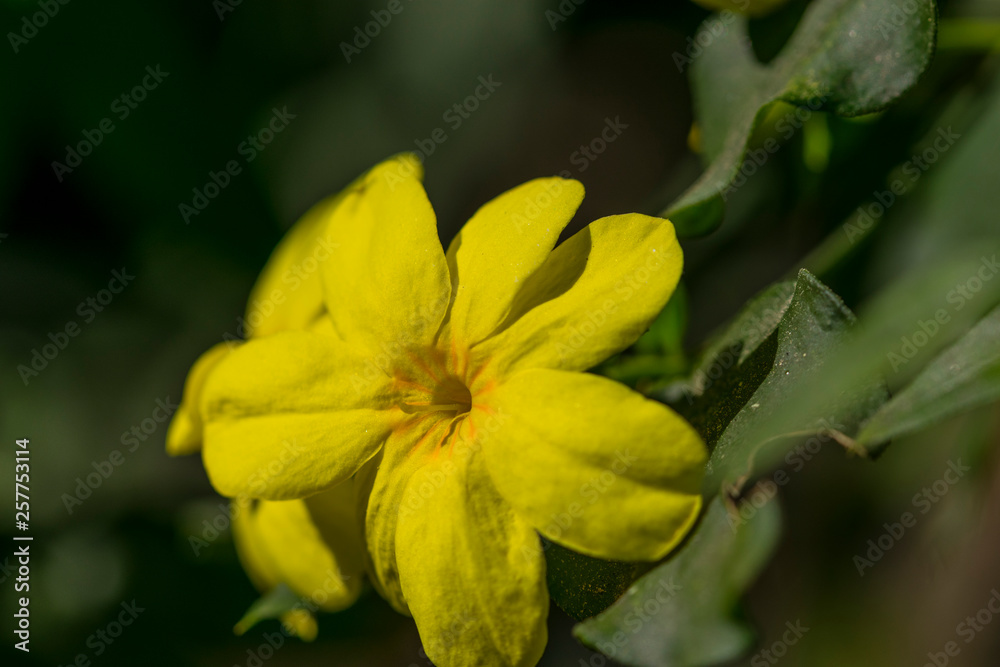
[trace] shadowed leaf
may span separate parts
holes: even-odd
[[[691,236],[711,232],[722,222],[725,200],[741,165],[754,127],[776,101],[852,117],[879,111],[912,87],[928,65],[934,50],[936,31],[936,7],[933,0],[915,0],[913,12],[905,12],[900,5],[862,0],[818,0],[810,5],[787,45],[769,65],[760,64],[753,52],[747,30],[747,19],[728,13],[709,18],[701,30],[715,38],[692,63],[691,74],[696,114],[702,138],[706,170],[696,182],[662,213],[676,224],[680,234]],[[767,155],[777,150],[777,143],[767,147]]]
[[[686,543],[667,561],[636,581],[623,597],[601,614],[576,626],[573,634],[585,644],[625,664],[640,667],[692,667],[716,664],[743,654],[752,644],[754,637],[752,630],[732,617],[740,598],[770,559],[780,534],[780,512],[776,501],[767,502],[748,520],[734,520],[722,500],[717,497],[709,504],[704,517]]]

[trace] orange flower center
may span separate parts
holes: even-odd
[[[493,388],[495,382],[483,379],[483,368],[470,368],[468,356],[453,346],[449,352],[433,349],[410,350],[397,359],[392,369],[393,385],[398,398],[398,408],[407,415],[396,431],[419,430],[422,434],[414,448],[414,452],[422,450],[435,455],[444,447],[451,453],[458,442],[476,438],[476,429],[473,418],[479,411],[491,415],[494,411],[483,403],[482,396]]]
[[[451,413],[456,416],[468,413],[472,406],[472,394],[462,380],[454,376],[449,376],[442,379],[432,390],[425,389],[429,394],[428,400],[416,400],[404,401],[400,407],[406,413],[432,412],[444,412]]]

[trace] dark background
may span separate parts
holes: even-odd
[[[386,2],[242,2],[219,15],[221,3],[159,0],[86,2],[64,4],[25,44],[0,46],[0,419],[6,450],[21,436],[32,439],[31,658],[12,649],[13,576],[3,569],[4,664],[64,665],[83,652],[97,665],[243,665],[278,623],[265,623],[236,638],[230,629],[257,596],[240,568],[227,531],[196,555],[188,540],[223,513],[197,458],[169,459],[163,451],[165,423],[129,453],[122,435],[152,415],[158,400],[178,402],[187,370],[199,353],[236,331],[250,287],[280,236],[308,207],[378,161],[444,129],[448,139],[425,158],[426,184],[445,244],[477,206],[523,180],[568,171],[588,188],[573,229],[607,213],[657,212],[698,175],[701,165],[688,140],[692,119],[689,83],[674,61],[708,11],[688,2],[585,2],[553,28],[545,11],[559,12],[558,1],[509,2],[402,0],[403,10],[348,63],[341,48]],[[996,408],[984,408],[895,444],[877,464],[849,459],[829,444],[783,490],[787,529],[780,552],[753,591],[748,609],[768,646],[782,635],[786,620],[811,628],[782,660],[787,665],[919,664],[954,636],[956,624],[983,605],[1000,582],[1000,422]],[[997,250],[1000,89],[997,55],[960,39],[943,46],[918,86],[882,115],[850,120],[817,114],[731,199],[727,223],[710,238],[685,241],[692,352],[754,292],[801,266],[810,251],[892,179],[909,156],[948,125],[962,137],[889,212],[876,233],[833,266],[813,267],[853,308],[898,273],[956,242]],[[353,610],[320,617],[320,636],[312,645],[290,639],[268,665],[426,665],[413,625],[369,592]],[[873,568],[860,578],[851,560],[958,456],[974,468]],[[755,49],[763,60],[776,54],[808,3],[794,0],[776,14],[752,23]],[[605,664],[569,637],[571,621],[554,607],[546,665]],[[187,223],[179,209],[233,158],[243,170]],[[121,603],[134,601],[145,610],[99,657],[87,638],[114,620]],[[999,618],[950,664],[996,665],[1000,636]],[[81,504],[66,507],[66,495],[117,448],[126,458]],[[18,369],[72,321],[81,331],[27,383]],[[275,107],[296,116],[251,163],[239,145],[267,125]],[[442,117],[490,75],[502,84],[457,128]],[[53,168],[106,117],[115,126],[70,173]],[[147,66],[169,73],[124,119],[114,100],[142,82]],[[596,160],[581,163],[577,150],[599,136],[608,118],[629,126]],[[136,277],[90,320],[85,302],[106,287],[114,269]],[[942,17],[1000,17],[998,2],[942,2]],[[19,33],[36,2],[0,2],[0,26]],[[9,545],[14,512],[4,504],[1,534]],[[3,454],[0,473],[9,480],[12,456]]]

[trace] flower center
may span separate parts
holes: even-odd
[[[448,376],[439,381],[430,392],[407,401],[400,406],[407,413],[423,413],[432,412],[451,413],[447,416],[460,416],[470,412],[472,405],[472,396],[470,390],[458,377]]]
[[[494,381],[484,377],[485,365],[470,366],[468,352],[452,345],[448,348],[404,350],[397,358],[391,372],[398,409],[409,416],[396,427],[397,431],[410,431],[414,441],[411,451],[436,456],[443,450],[450,456],[460,443],[475,443],[478,432],[474,417],[477,413],[494,414],[493,409],[485,404],[484,396],[493,390]]]
[[[453,375],[444,379],[435,389],[432,396],[431,402],[442,410],[453,410],[458,414],[463,414],[470,411],[472,403],[471,392],[463,382]]]

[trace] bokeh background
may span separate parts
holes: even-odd
[[[32,637],[30,657],[11,648],[13,510],[6,502],[0,510],[3,664],[69,665],[82,653],[96,665],[250,665],[273,621],[236,637],[231,628],[257,596],[240,568],[227,530],[196,551],[189,540],[226,515],[197,458],[171,459],[164,454],[165,422],[143,433],[158,403],[178,402],[186,371],[200,352],[238,331],[250,287],[280,236],[307,208],[389,154],[420,147],[440,127],[448,138],[425,157],[426,184],[445,244],[477,206],[521,181],[567,171],[585,184],[588,196],[571,229],[603,215],[633,211],[656,213],[700,173],[687,77],[675,60],[708,12],[689,2],[402,0],[403,10],[348,61],[342,48],[385,2],[107,0],[99,3],[68,2],[24,43],[0,47],[0,419],[4,441],[0,477],[12,479],[14,438],[31,438]],[[817,113],[731,198],[726,225],[708,238],[685,241],[691,354],[757,290],[807,264],[854,308],[900,273],[953,246],[999,250],[1000,57],[993,47],[1000,3],[991,0],[941,1],[942,19],[975,19],[982,29],[944,30],[936,58],[916,88],[880,115],[848,120]],[[780,638],[788,621],[810,629],[780,660],[787,665],[921,665],[1000,587],[1000,413],[994,405],[894,443],[877,463],[849,459],[837,445],[826,445],[781,491],[787,530],[778,554],[751,593],[747,607],[765,648]],[[413,625],[370,592],[350,611],[320,617],[320,637],[311,644],[292,639],[265,662],[269,665],[427,665]],[[831,265],[809,256],[945,126],[961,136],[886,214],[875,233]],[[972,469],[872,568],[860,577],[852,560],[958,457]],[[808,2],[795,0],[752,25],[755,50],[764,61],[777,54]],[[553,607],[546,666],[606,664],[569,637],[572,620]],[[1000,659],[999,617],[948,664],[990,666]],[[202,211],[186,220],[179,209],[232,159],[243,168]],[[81,331],[27,383],[17,369],[73,321]],[[53,166],[107,117],[115,127],[68,174]],[[239,146],[267,125],[276,108],[295,116],[250,162]],[[79,504],[65,501],[117,448],[125,460]],[[144,610],[111,645],[90,639],[132,601]],[[123,119],[116,100],[142,82],[148,66],[166,74]],[[0,26],[19,33],[37,2],[0,2]],[[474,93],[481,76],[501,84],[466,117],[444,114]],[[578,151],[601,133],[609,119],[625,128],[593,161]],[[118,270],[136,277],[108,303],[88,306]],[[131,452],[124,437],[135,426],[144,434]],[[735,664],[769,664],[758,654]]]

